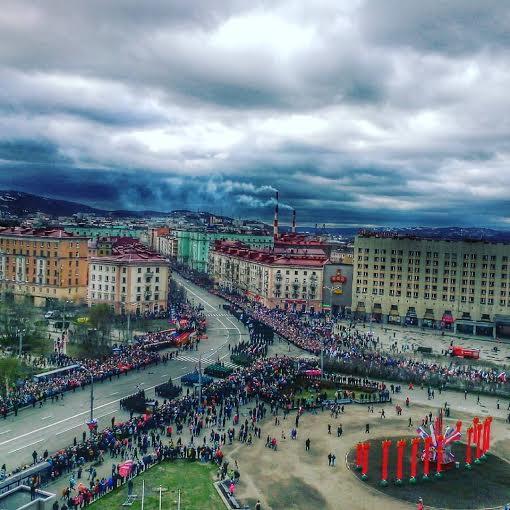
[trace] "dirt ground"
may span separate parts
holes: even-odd
[[[315,415],[305,412],[299,423],[297,440],[290,440],[290,431],[295,425],[295,414],[290,415],[286,421],[280,416],[280,425],[274,426],[274,418],[267,418],[262,424],[261,439],[256,441],[252,447],[236,443],[226,452],[231,460],[237,460],[241,473],[241,482],[236,492],[239,499],[253,508],[259,499],[264,510],[346,509],[355,510],[400,510],[416,508],[416,504],[397,500],[359,480],[349,469],[346,459],[349,450],[360,440],[413,435],[416,423],[421,423],[421,418],[434,408],[413,405],[398,418],[392,405],[385,405],[386,418],[381,418],[380,412],[382,406],[375,407],[373,414],[368,412],[366,407],[359,405],[345,406],[345,413],[336,419],[331,417],[328,411]],[[493,424],[492,451],[508,462],[510,458],[510,428],[501,420],[497,418]],[[474,415],[457,412],[452,408],[451,418],[445,423],[454,425],[459,418],[465,423],[470,422]],[[265,439],[268,434],[278,439],[278,451],[265,447]],[[336,466],[328,467],[328,455],[331,451],[336,457]],[[427,486],[423,486],[423,498],[426,508],[432,508],[427,503]],[[312,440],[310,452],[305,451],[305,438]],[[343,435],[337,438],[337,426],[342,423]],[[365,433],[365,423],[370,423],[370,434]],[[408,428],[408,420],[411,415],[414,427]],[[332,434],[328,435],[328,424],[331,424]],[[281,439],[282,429],[287,439]],[[378,477],[379,473],[373,472],[372,477]],[[437,483],[448,483],[446,479]]]

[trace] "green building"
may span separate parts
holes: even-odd
[[[212,243],[217,240],[224,240],[241,241],[253,248],[267,248],[273,246],[273,239],[272,235],[263,235],[253,232],[249,233],[229,232],[218,232],[196,231],[178,230],[173,232],[178,240],[178,262],[182,263],[195,270],[203,272],[207,272],[208,268],[208,263],[209,249]]]
[[[108,225],[102,226],[80,225],[64,225],[64,230],[75,235],[89,237],[95,239],[101,237],[126,237],[139,238],[147,231],[147,227],[138,227],[126,225]]]

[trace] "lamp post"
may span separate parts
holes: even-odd
[[[132,303],[127,303],[128,308],[127,309],[127,343],[130,344],[131,342],[131,335],[130,337],[131,331],[131,321],[130,317],[131,313],[131,309],[130,307],[137,304],[136,302],[130,302]]]
[[[18,332],[18,340],[19,344],[18,345],[19,352],[19,356],[21,359],[23,348],[23,335],[25,332],[25,330],[23,329],[19,329]]]
[[[80,365],[80,368],[88,373],[90,377],[91,390],[90,393],[90,422],[94,421],[93,420],[93,412],[94,390],[94,377],[91,370],[84,366],[85,365]],[[90,433],[92,436],[92,429],[90,429]]]

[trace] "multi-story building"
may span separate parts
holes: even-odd
[[[82,236],[94,239],[105,237],[130,237],[138,239],[147,232],[147,228],[142,226],[122,225],[62,225],[65,231],[78,236]]]
[[[170,274],[168,263],[162,257],[139,246],[121,249],[109,256],[97,257],[91,257],[89,264],[88,306],[101,303],[107,303],[117,314],[132,313],[141,314],[166,310],[168,299],[168,289]]]
[[[172,234],[169,234],[158,237],[157,252],[166,258],[177,259],[178,251],[178,241],[177,237]]]
[[[17,227],[0,229],[0,288],[2,292],[11,292],[17,297],[27,296],[31,298],[36,306],[44,306],[48,300],[71,300],[76,302],[85,301],[87,294],[87,276],[88,266],[87,262],[88,254],[87,237],[74,235],[59,229],[34,229]]]
[[[464,333],[491,336],[509,336],[510,329],[510,244],[465,240],[461,241],[426,239],[365,232],[356,237],[354,258],[353,310],[359,318],[392,323],[451,329]]]
[[[217,231],[183,230],[177,230],[173,233],[177,239],[178,253],[177,258],[178,262],[186,265],[190,268],[202,272],[208,272],[209,251],[210,247],[215,241],[220,240],[239,241],[255,249],[273,247],[273,237],[267,234],[258,232]]]
[[[241,242],[229,241],[217,241],[210,252],[209,273],[219,287],[243,294],[252,300],[259,302],[269,308],[294,309],[300,311],[321,311],[322,305],[323,268],[328,259],[321,250],[307,252],[295,249],[277,252],[271,249],[253,249]]]

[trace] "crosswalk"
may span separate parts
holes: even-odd
[[[207,317],[217,318],[226,317],[230,317],[230,314],[226,313],[217,312],[213,313],[213,312],[203,314]]]
[[[180,355],[175,359],[178,361],[184,361],[198,365],[199,361],[198,357],[191,356],[187,355]],[[213,364],[217,362],[217,356],[211,356],[213,357],[202,358],[201,363],[203,367]],[[221,360],[222,364],[223,364],[227,367],[232,368],[238,368],[238,366],[230,362],[231,361]]]

